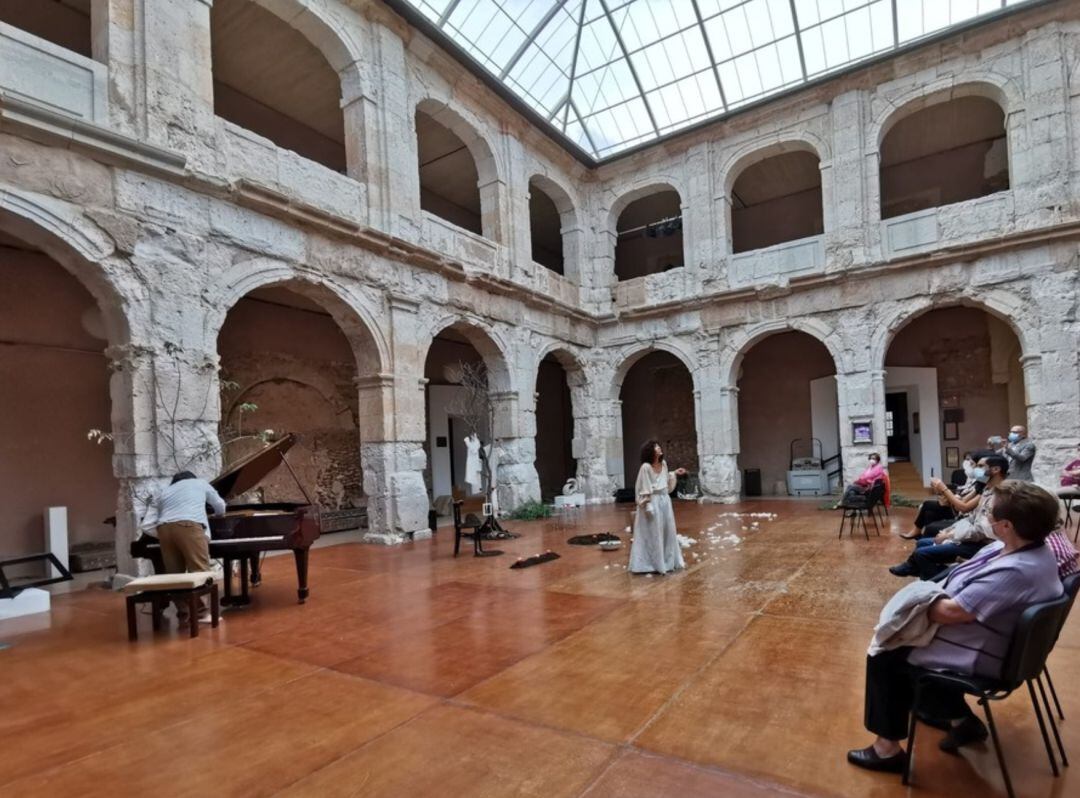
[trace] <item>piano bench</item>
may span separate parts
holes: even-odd
[[[199,616],[198,601],[200,597],[209,595],[212,624],[215,629],[219,624],[219,601],[217,584],[213,580],[213,575],[210,571],[185,574],[162,574],[136,579],[125,585],[129,641],[137,641],[137,608],[139,604],[150,603],[152,610],[152,624],[155,631],[160,630],[163,610],[172,602],[187,604],[191,639],[198,636]]]

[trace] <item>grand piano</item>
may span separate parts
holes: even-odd
[[[250,603],[250,587],[261,582],[260,555],[266,551],[293,550],[296,567],[299,603],[304,603],[308,595],[308,562],[310,546],[321,534],[318,512],[284,455],[295,442],[295,437],[290,434],[240,461],[210,482],[228,505],[225,514],[209,517],[211,537],[209,548],[210,558],[223,560],[225,577],[223,603],[227,605],[244,605]],[[284,502],[253,504],[229,504],[230,499],[253,490],[269,473],[282,464],[288,469],[307,503]],[[156,572],[164,572],[160,548],[155,538],[145,535],[131,545],[131,556],[151,559]],[[237,596],[233,590],[233,563],[240,564],[240,592]]]

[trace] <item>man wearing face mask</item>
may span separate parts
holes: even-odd
[[[1027,437],[1027,432],[1025,426],[1017,425],[1011,428],[1004,445],[1002,451],[1008,460],[1010,478],[1016,481],[1033,482],[1032,469],[1032,464],[1036,449],[1035,443]]]
[[[922,579],[932,579],[958,558],[968,559],[986,544],[994,540],[991,519],[995,488],[1005,479],[1009,472],[1008,461],[1001,455],[989,455],[979,459],[975,473],[975,479],[985,482],[985,487],[974,509],[966,516],[932,538],[923,538],[917,541],[915,549],[910,557],[903,563],[890,567],[890,573],[899,576],[917,576]],[[943,495],[950,501],[954,499],[947,487]]]

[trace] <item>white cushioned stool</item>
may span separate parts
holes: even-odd
[[[125,585],[123,589],[126,595],[129,641],[137,640],[137,604],[150,603],[152,610],[152,624],[155,631],[160,630],[163,609],[171,602],[187,602],[191,638],[198,637],[198,599],[209,594],[211,612],[212,628],[219,626],[219,598],[213,572],[159,574],[135,579]]]

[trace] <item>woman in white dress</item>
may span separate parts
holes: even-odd
[[[657,441],[649,441],[642,447],[641,458],[642,463],[636,481],[636,495],[637,509],[633,532],[629,570],[634,573],[665,573],[685,567],[678,540],[672,504],[669,495],[675,486],[676,478],[685,474],[686,470],[681,467],[670,473],[665,462],[662,448]]]

